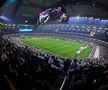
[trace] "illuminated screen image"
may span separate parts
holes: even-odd
[[[43,11],[39,13],[39,22],[42,23],[42,22],[46,23],[49,19],[53,20],[57,20],[56,19],[60,22],[61,22],[67,19],[66,8],[62,6],[63,7],[60,6],[55,8],[50,8]]]
[[[20,32],[32,32],[34,30],[32,29],[19,29]]]
[[[12,4],[17,1],[15,0],[8,0],[6,1],[10,4]]]

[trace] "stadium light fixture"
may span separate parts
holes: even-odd
[[[105,21],[103,20],[102,18],[101,22]]]
[[[99,18],[96,20],[101,20]]]
[[[77,16],[76,19],[80,19],[80,16]]]
[[[29,21],[25,20],[25,24],[26,23]]]
[[[84,18],[87,19],[87,17]]]
[[[93,17],[88,18],[91,19],[93,19]]]
[[[4,21],[10,21],[10,18],[9,18],[5,16],[1,15],[0,18],[1,19]]]
[[[2,16],[0,16],[1,19],[6,19],[6,17]]]

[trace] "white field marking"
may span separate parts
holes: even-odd
[[[89,46],[81,46],[79,50],[78,49],[77,54],[80,54],[83,50],[87,48]]]
[[[98,58],[99,60],[100,48],[99,46],[96,46],[96,50],[95,51],[93,59],[94,58]]]

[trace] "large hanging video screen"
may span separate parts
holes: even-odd
[[[40,11],[39,18],[39,22],[41,23],[45,23],[49,20],[58,20],[59,22],[63,22],[62,21],[67,19],[67,15],[65,7],[61,6],[57,7],[51,8],[45,10],[41,12]]]

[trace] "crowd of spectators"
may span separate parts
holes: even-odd
[[[37,90],[49,90],[49,89],[53,84],[57,78],[57,77],[61,72],[61,70],[53,68],[50,65],[50,63],[57,63],[57,61],[51,61],[52,58],[55,59],[55,57],[50,57],[50,60],[44,60],[48,58],[47,54],[44,59],[42,58],[43,54],[39,53],[34,53],[27,48],[29,47],[19,47],[12,42],[2,38],[0,44],[0,54],[1,58],[0,63],[1,75],[6,75],[11,81],[18,90],[24,90],[24,89],[28,90],[32,90],[33,87],[37,88]],[[1,86],[0,86],[1,88],[3,87]],[[5,89],[0,89],[3,90]]]
[[[107,90],[108,88],[108,75],[107,77],[108,71],[107,72],[108,67],[107,64],[99,61],[100,60],[89,60],[79,61],[75,59],[71,58],[72,59],[67,59],[65,60],[64,58],[56,56],[46,53],[39,51],[34,51],[28,46],[24,45],[20,46],[14,41],[13,43],[12,38],[11,40],[9,36],[5,37],[1,37],[0,40],[0,77],[4,77],[4,80],[6,79],[10,80],[10,81],[12,85],[5,83],[0,85],[0,89],[3,90],[12,90],[14,87],[14,89],[19,90],[60,90],[56,88],[54,89],[56,83],[59,83],[59,79],[63,80],[63,77],[67,77],[66,81],[63,87],[63,90],[80,90],[78,89],[87,90]],[[60,82],[59,88],[62,83]],[[0,78],[0,80],[3,79],[3,78]]]

